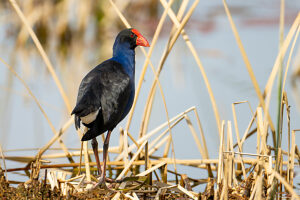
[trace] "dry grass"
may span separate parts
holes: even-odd
[[[39,149],[38,154],[26,157],[22,156],[6,156],[0,144],[0,151],[3,163],[0,167],[0,197],[12,198],[12,194],[24,193],[31,197],[36,195],[42,187],[48,195],[74,199],[87,198],[132,199],[150,198],[155,199],[180,198],[203,199],[267,199],[278,198],[300,199],[294,180],[294,172],[295,166],[299,166],[300,157],[299,148],[296,142],[297,129],[290,131],[290,108],[288,102],[288,95],[284,90],[291,61],[300,29],[300,12],[284,39],[283,33],[284,19],[284,1],[281,1],[280,40],[280,49],[264,91],[259,87],[248,57],[226,1],[223,0],[224,9],[260,104],[253,111],[248,101],[232,103],[233,122],[221,119],[215,98],[203,65],[193,43],[184,29],[198,4],[198,0],[191,2],[184,0],[179,4],[177,14],[172,10],[173,1],[159,0],[160,6],[164,9],[154,33],[151,45],[148,51],[141,47],[145,60],[137,86],[136,97],[125,128],[120,130],[119,139],[119,145],[110,147],[108,151],[110,155],[115,154],[114,160],[109,158],[107,163],[110,176],[116,179],[117,183],[107,183],[107,189],[93,188],[97,184],[95,163],[91,161],[92,152],[85,141],[81,146],[81,150],[73,151],[68,149],[61,137],[73,123],[73,118],[67,119],[61,129],[57,131],[40,102],[22,77],[8,64],[1,57],[0,60],[23,85],[42,113],[54,135],[48,143]],[[209,158],[208,148],[197,109],[192,107],[170,118],[164,92],[165,88],[160,82],[160,76],[166,60],[180,36],[182,37],[198,67],[208,92],[214,113],[220,140],[218,159]],[[55,83],[69,113],[71,109],[69,96],[57,74],[56,70],[47,55],[40,40],[32,27],[38,20],[37,14],[43,16],[42,12],[26,16],[23,12],[27,12],[33,4],[24,5],[20,7],[16,1],[10,0],[11,7],[6,9],[14,9],[21,22],[20,24],[19,45],[24,45],[27,39],[26,30],[32,39]],[[275,122],[282,124],[285,112],[287,120],[288,150],[276,145],[281,143],[275,135],[275,126],[269,113],[272,90],[277,73],[284,69],[282,63],[289,49],[287,61],[280,91],[280,121]],[[172,129],[179,124],[186,124],[188,133],[193,137],[201,158],[192,160],[188,159],[176,159],[173,142]],[[148,66],[150,66],[153,74],[153,82],[149,91],[144,91],[148,96],[145,106],[138,139],[134,138],[130,132],[130,127],[139,97],[142,93],[142,86]],[[162,97],[166,121],[149,132],[148,128],[157,86]],[[120,21],[127,27],[131,26],[123,14],[128,3],[110,0],[102,4],[110,8],[104,11],[104,17]],[[152,63],[151,58],[168,16],[171,20],[173,25],[169,35],[168,42],[157,66]],[[242,135],[239,130],[236,107],[243,103],[248,103],[251,116],[248,126]],[[18,188],[9,187],[8,183],[19,183],[18,180],[7,180],[3,174],[24,171],[30,178]],[[75,12],[83,19],[79,22],[79,27],[83,30],[87,27],[89,14],[95,5],[87,0],[87,4]],[[196,168],[200,171],[207,172],[207,177],[196,179],[180,173],[176,170],[178,165]],[[256,145],[251,148],[257,153],[253,154],[243,151],[245,143],[250,136],[256,136]],[[57,33],[62,33],[69,28],[62,15],[58,19]],[[23,167],[6,169],[5,161],[14,161],[27,164]],[[47,5],[52,9],[64,10],[70,1],[66,0],[56,5]],[[52,164],[48,162],[60,158],[68,158],[70,163]],[[57,141],[61,147],[59,153],[51,153],[50,148]],[[201,184],[205,184],[205,189],[202,193],[195,192],[195,188]],[[267,142],[270,134],[273,142],[272,147]],[[78,49],[74,48],[71,53],[79,56]],[[44,178],[40,176],[41,169],[46,169]],[[294,80],[300,74],[297,70],[294,75]],[[163,152],[161,156],[154,155],[157,151]],[[197,125],[193,124],[191,117],[197,120]],[[113,29],[108,25],[102,25],[108,30]],[[81,163],[83,154],[85,164]],[[170,170],[172,164],[175,171]],[[78,132],[79,139],[82,134]],[[232,143],[236,140],[237,144]]]

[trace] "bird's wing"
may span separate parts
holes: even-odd
[[[103,115],[104,124],[105,123],[112,120],[117,117],[115,112],[122,110],[122,105],[128,101],[127,92],[129,85],[130,79],[128,75],[123,71],[122,65],[115,61],[111,60],[107,60],[101,64],[96,67],[85,76],[80,85],[78,95],[77,102],[76,106],[72,112],[72,114],[75,114],[75,124],[76,128],[80,128],[80,119],[86,118],[90,122],[94,121],[99,114]]]
[[[117,124],[120,120],[123,113],[128,102],[131,90],[131,80],[129,76],[125,71],[121,64],[115,61],[111,60],[107,63],[110,67],[104,67],[107,65],[104,65],[101,75],[102,93],[101,98],[102,112],[104,124],[110,124],[113,126]]]
[[[83,79],[79,87],[77,101],[76,105],[71,114],[75,114],[75,125],[76,129],[80,128],[80,121],[82,117],[90,118],[89,119],[89,121],[94,121],[97,115],[93,116],[88,116],[93,113],[98,114],[100,109],[101,109],[101,102],[102,86],[99,81],[101,75],[99,71],[94,69],[87,74]]]

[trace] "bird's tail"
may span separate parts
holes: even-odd
[[[81,140],[82,141],[87,141],[91,139],[95,138],[95,136],[91,130],[90,128],[83,136]]]
[[[81,140],[81,141],[85,141],[90,140],[104,133],[106,131],[102,129],[96,124],[93,124],[83,136]]]

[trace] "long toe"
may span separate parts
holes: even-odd
[[[103,178],[102,176],[98,178],[98,183],[96,183],[96,185],[92,188],[96,188],[99,187],[104,189],[108,189],[106,183],[105,182],[105,178]]]

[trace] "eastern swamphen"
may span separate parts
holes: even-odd
[[[116,126],[128,113],[132,106],[135,93],[135,49],[138,45],[142,46],[149,47],[148,41],[135,29],[130,28],[121,31],[116,38],[113,48],[113,57],[100,64],[90,71],[83,79],[79,88],[76,106],[72,112],[71,115],[75,114],[75,125],[76,129],[80,129],[80,122],[89,129],[80,140],[85,141],[92,139],[92,146],[95,156],[99,175],[101,174],[99,182],[102,184],[105,180],[106,162],[110,136],[112,131]],[[103,169],[101,169],[98,153],[98,144],[96,138],[99,135],[105,133],[103,132],[108,131],[103,147]]]

